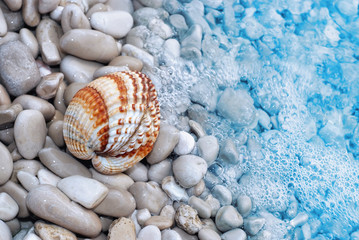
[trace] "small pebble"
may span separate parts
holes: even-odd
[[[37,57],[39,53],[39,46],[37,40],[35,36],[30,30],[26,28],[22,28],[19,33],[19,40],[29,48],[31,53],[34,58],[38,58]]]
[[[22,10],[22,14],[24,21],[28,26],[33,27],[37,26],[39,24],[40,20],[40,14],[38,10],[38,1],[34,0],[23,0]]]
[[[43,77],[42,78],[39,84],[37,85],[36,90],[36,94],[43,99],[48,100],[52,98],[56,95],[56,92],[61,82],[63,81],[64,77],[63,73],[59,72],[55,72],[57,73],[52,73],[47,75]]]
[[[65,33],[73,29],[91,29],[91,26],[89,20],[79,6],[76,4],[68,3],[64,8],[62,12],[61,22],[61,26],[63,30],[64,34]]]
[[[233,229],[222,234],[221,237],[222,240],[245,240],[247,239],[247,235],[242,229],[238,228],[234,229]],[[272,239],[270,238],[262,238],[265,239]]]
[[[202,178],[199,183],[192,187],[188,189],[187,190],[188,195],[191,196],[193,195],[198,197],[199,196],[204,192],[205,188],[206,188],[205,183]]]
[[[0,172],[0,185],[1,185],[7,182],[11,176],[13,171],[13,161],[9,151],[4,144],[0,142],[0,157],[1,155],[0,162],[0,167],[1,165]]]
[[[225,232],[235,228],[237,228],[243,225],[243,218],[233,206],[229,205],[230,206],[224,206],[219,209],[217,213],[215,218],[215,222],[217,227],[220,231]]]
[[[146,182],[148,181],[148,169],[143,163],[139,162],[124,172],[135,181]]]
[[[308,221],[309,216],[305,212],[302,212],[298,213],[296,217],[291,220],[290,220],[289,224],[293,227],[296,227],[301,226]]]
[[[87,86],[87,84],[85,83],[78,82],[74,82],[70,84],[69,84],[66,89],[64,93],[64,95],[65,105],[68,106],[75,94],[81,89]]]
[[[20,103],[24,110],[29,109],[36,110],[42,113],[44,117],[46,122],[52,119],[55,114],[55,109],[53,105],[41,98],[30,95],[23,95],[14,99],[13,103]]]
[[[252,202],[250,198],[248,196],[244,195],[239,195],[237,199],[237,208],[240,214],[244,217],[248,216],[251,211],[252,206]]]
[[[60,0],[39,0],[38,5],[39,12],[42,14],[48,13],[56,9],[56,8],[60,2]]]
[[[136,215],[138,223],[142,226],[144,225],[147,220],[151,217],[151,214],[147,208],[143,208],[145,209],[141,209],[137,211]]]
[[[17,174],[17,178],[23,187],[28,191],[36,187],[41,183],[39,183],[39,179],[37,177],[30,173],[25,171],[18,171]]]
[[[169,159],[166,159],[158,163],[154,164],[149,167],[148,174],[148,178],[151,182],[152,181],[156,182],[160,184],[162,181],[164,177],[171,175],[171,171],[172,165]]]
[[[221,240],[221,237],[217,234],[219,233],[217,233],[211,229],[206,228],[202,228],[199,232],[198,234],[198,238],[201,240]]]
[[[73,201],[78,203],[87,208],[93,208],[99,204],[107,195],[109,191],[107,187],[98,181],[93,179],[77,175],[73,175],[60,180],[56,186],[69,197]]]
[[[192,151],[195,146],[195,141],[193,137],[188,133],[184,131],[180,131],[179,134],[179,139],[177,144],[175,148],[174,147],[174,152],[179,155],[184,155],[188,154]]]
[[[56,225],[51,224],[47,224],[41,221],[37,221],[34,226],[36,234],[42,239],[51,240],[60,240],[64,239],[69,240],[77,240],[76,236],[73,233],[66,229]]]
[[[176,212],[175,219],[177,226],[181,228],[185,231],[190,234],[195,234],[199,232],[199,231],[202,227],[202,223],[197,214],[197,211],[188,205],[183,204],[178,208]]]
[[[110,35],[115,38],[121,38],[125,37],[132,27],[133,25],[133,19],[130,13],[129,13],[125,11],[105,11],[101,12],[96,12],[91,15],[91,19],[90,21],[91,25],[93,28],[102,32]]]
[[[207,164],[205,160],[197,156],[193,155],[183,155],[179,157],[173,162],[173,172],[176,179],[182,187],[189,188],[199,183],[202,178],[203,178],[207,171]]]
[[[197,197],[193,196],[189,198],[188,203],[188,204],[196,210],[197,210],[199,217],[206,219],[211,217],[211,212],[212,208],[211,207],[208,203],[201,199]]]
[[[173,176],[166,176],[162,181],[162,185],[161,183],[162,188],[173,201],[180,201],[187,202],[188,200],[188,195],[186,191],[182,187],[177,184]]]
[[[156,226],[150,225],[145,227],[139,232],[137,240],[161,240],[161,234],[160,229]]]
[[[55,109],[59,111],[63,114],[65,114],[66,108],[64,100],[64,92],[66,89],[67,85],[64,81],[62,82],[61,82],[59,86],[54,99],[54,103]]]
[[[139,59],[129,56],[118,56],[111,60],[111,62],[107,65],[112,66],[125,66],[134,71],[141,71],[143,67],[143,63]]]
[[[5,0],[2,2],[5,2],[8,7],[11,11],[16,11],[20,10],[20,9],[22,6],[22,0]]]
[[[161,231],[161,236],[163,240],[183,240],[180,234],[175,231],[170,229],[166,229],[166,230]]]
[[[225,161],[225,162],[233,164],[237,164],[240,160],[239,154],[234,142],[233,141],[232,139],[226,139],[220,151],[219,157]]]
[[[217,138],[213,136],[204,136],[200,138],[199,138],[197,142],[197,144],[199,156],[206,160],[206,161],[209,167],[214,161],[215,161],[218,155],[219,150],[219,146]]]
[[[6,90],[2,84],[0,84],[0,106],[3,105],[9,105],[11,104],[11,100],[9,95]]]
[[[108,240],[136,240],[136,237],[135,226],[132,220],[129,219],[124,217],[122,217],[112,222],[110,227],[109,230],[108,236]]]
[[[257,217],[248,217],[244,219],[244,229],[248,234],[253,236],[257,234],[263,227],[266,221],[265,218]]]
[[[60,121],[55,121],[49,125],[48,132],[48,136],[51,137],[51,138],[58,147],[63,147],[65,144],[63,136],[63,121],[59,120]]]
[[[38,187],[31,190],[26,199],[26,204],[30,211],[39,217],[63,227],[71,231],[90,237],[95,237],[101,232],[101,222],[97,215],[91,211],[83,208],[79,205],[73,202],[63,193],[55,187],[50,185],[39,185]]]
[[[56,187],[58,182],[62,179],[50,171],[46,169],[41,169],[37,172],[37,176],[39,180],[40,185],[41,184],[48,184]]]
[[[166,24],[163,20],[157,18],[153,18],[155,19],[150,20],[148,26],[149,29],[155,34],[156,34],[165,40],[173,36],[174,35],[172,30],[170,26]]]
[[[15,218],[15,217],[18,213],[19,209],[19,207],[15,200],[9,195],[5,192],[1,192],[0,195],[0,220],[4,221],[8,221]]]
[[[7,126],[5,125],[10,124],[14,122],[17,116],[23,109],[21,105],[16,103],[14,103],[12,104],[7,106],[7,105],[0,106],[0,125]]]
[[[102,174],[98,172],[92,168],[90,168],[90,171],[92,175],[92,179],[93,178],[103,183],[108,187],[112,189],[123,190],[121,189],[127,190],[134,182],[129,176],[123,173],[120,173],[112,175],[108,175]]]
[[[29,212],[27,208],[26,203],[27,191],[19,185],[11,181],[9,181],[4,184],[0,186],[0,192],[4,192],[11,196],[16,202],[19,207],[19,211],[17,217],[22,218],[28,217],[29,216]]]
[[[44,144],[47,131],[45,120],[42,113],[36,110],[23,110],[17,117],[14,126],[14,133],[16,145],[19,152],[24,158],[28,159],[32,159],[36,157],[38,153],[42,148]]]
[[[136,206],[136,202],[134,198],[131,193],[126,190],[122,189],[110,189],[107,195],[104,199],[94,210],[96,213],[108,216],[117,217],[122,217],[130,215],[135,210]]]
[[[126,43],[122,48],[121,55],[126,56],[130,56],[138,59],[142,61],[144,65],[145,65],[148,67],[154,67],[155,65],[155,60],[153,56],[144,50],[136,46]]]
[[[206,134],[204,130],[200,124],[195,121],[191,120],[190,119],[188,123],[192,131],[196,134],[198,138],[204,137]]]
[[[12,239],[12,235],[10,230],[8,226],[1,220],[0,221],[0,232],[1,240],[10,240]]]
[[[222,206],[229,205],[232,203],[232,194],[229,190],[229,189],[222,185],[217,185],[215,186],[214,186],[211,192],[214,197],[219,200],[219,201]]]

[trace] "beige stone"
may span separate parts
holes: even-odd
[[[39,221],[38,221],[36,222],[35,223],[35,231],[38,236],[42,239],[51,240],[77,240],[75,234],[64,228],[53,224],[47,224],[43,222]]]
[[[108,235],[108,239],[111,240],[136,240],[136,235],[134,223],[129,219],[124,217],[121,217],[113,222],[110,227]]]

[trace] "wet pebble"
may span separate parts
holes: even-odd
[[[148,179],[151,181],[158,182],[156,183],[161,183],[164,177],[171,175],[171,171],[172,165],[169,159],[166,159],[158,163],[154,164],[149,167],[148,174]]]
[[[1,155],[0,162],[0,185],[1,185],[7,182],[12,174],[13,170],[13,161],[9,151],[4,144],[0,142],[0,157]]]
[[[241,215],[245,217],[248,216],[251,210],[252,206],[252,202],[250,198],[248,196],[244,195],[239,195],[237,199],[237,207],[238,211]]]
[[[1,240],[10,240],[12,239],[12,235],[10,230],[8,226],[1,220],[0,221],[0,232]]]
[[[142,229],[141,230],[138,235],[138,240],[161,240],[161,234],[160,230],[157,226],[149,225],[151,226],[147,226]]]
[[[219,201],[222,206],[229,205],[232,203],[232,194],[229,190],[229,189],[222,185],[215,185],[212,190],[212,194],[215,198],[219,200]]]
[[[90,19],[91,26],[95,29],[112,36],[115,38],[121,38],[125,37],[132,27],[133,25],[133,19],[130,13],[129,13],[125,11],[106,11],[108,12],[102,11],[104,12],[96,12],[91,15],[91,21]]]
[[[47,224],[41,221],[37,221],[34,225],[35,229],[35,231],[40,238],[41,236],[41,239],[52,240],[60,240],[64,239],[69,240],[77,240],[75,234],[64,228],[53,224]]]
[[[55,114],[55,107],[47,101],[38,97],[37,97],[30,95],[23,95],[14,99],[13,103],[17,103],[21,105],[24,109],[29,109],[36,110],[42,113],[44,117],[46,122],[52,119]]]
[[[0,63],[0,74],[2,81],[2,83],[10,94],[14,96],[18,96],[28,92],[36,86],[41,80],[39,71],[36,65],[34,58],[31,53],[28,47],[19,41],[13,41],[0,45],[0,57],[2,60]]]
[[[221,235],[221,239],[224,240],[246,240],[247,238],[247,234],[241,229],[239,228],[237,228],[226,232]]]
[[[28,217],[29,216],[29,212],[27,208],[26,203],[27,191],[19,185],[18,184],[11,181],[9,181],[4,184],[0,186],[0,192],[4,192],[10,195],[16,202],[19,207],[19,211],[17,217],[22,218]]]
[[[204,228],[200,230],[198,234],[198,238],[201,240],[221,240],[221,238],[218,234],[218,233],[211,229],[205,228]]]
[[[128,71],[129,70],[128,67],[124,66],[105,66],[98,69],[94,72],[93,78],[95,79],[111,73],[124,71]]]
[[[37,216],[63,227],[71,231],[90,237],[95,237],[101,232],[101,222],[97,215],[91,211],[84,209],[79,205],[71,201],[68,197],[55,187],[50,185],[41,185],[30,191],[26,199],[26,204],[31,212]]]
[[[199,232],[199,231],[202,227],[202,223],[197,214],[197,211],[188,205],[183,204],[178,208],[176,212],[175,219],[177,226],[181,228],[185,231],[190,234],[195,234]]]
[[[78,203],[87,208],[92,208],[96,206],[105,198],[109,191],[107,187],[98,181],[93,179],[77,175],[73,175],[60,180],[56,186],[69,197],[73,201]]]
[[[92,175],[92,179],[93,178],[103,183],[108,187],[112,189],[114,189],[123,190],[121,189],[127,190],[134,182],[129,176],[123,173],[120,173],[112,175],[108,175],[102,174],[91,168],[90,171]]]
[[[142,61],[144,65],[145,65],[148,67],[154,67],[155,65],[155,60],[153,56],[141,48],[138,47],[127,43],[122,48],[121,55],[126,56],[130,56],[138,59]]]
[[[162,185],[161,183],[162,188],[171,199],[171,200],[176,201],[180,201],[187,202],[188,200],[188,195],[184,188],[183,188],[177,184],[174,177],[172,176],[166,176],[162,181]]]
[[[184,131],[180,131],[179,133],[179,137],[178,142],[175,148],[174,147],[174,152],[179,155],[184,155],[188,154],[192,151],[195,146],[195,141],[193,137],[188,133]]]
[[[110,227],[109,230],[108,236],[108,240],[136,240],[136,237],[135,226],[132,220],[128,219],[130,218],[121,217],[113,222]]]
[[[28,159],[32,159],[36,157],[38,153],[42,148],[44,144],[47,131],[45,120],[42,113],[36,110],[25,110],[20,113],[16,119],[14,126],[14,133],[16,145],[19,152],[24,158]]]
[[[265,218],[259,217],[246,217],[244,221],[244,228],[247,233],[252,236],[257,234],[263,227],[266,221]]]
[[[218,155],[219,150],[219,146],[217,138],[213,136],[202,136],[197,142],[197,144],[199,156],[206,160],[208,166],[212,164],[216,159]]]
[[[36,88],[36,91],[37,95],[43,99],[48,100],[52,98],[56,95],[56,92],[61,82],[63,81],[64,77],[63,73],[57,72],[56,73],[52,73],[47,75],[43,77],[42,78],[40,82]]]
[[[4,221],[8,221],[14,218],[18,214],[19,208],[19,207],[15,200],[9,195],[5,192],[1,192],[0,195],[0,220]]]
[[[207,171],[207,164],[205,160],[197,156],[193,155],[185,155],[178,157],[173,163],[173,172],[176,179],[182,187],[188,188],[192,187],[199,183],[200,181],[204,176]]]
[[[25,171],[19,171],[17,174],[17,178],[23,187],[28,191],[29,191],[34,188],[38,186],[40,183],[39,184],[39,180],[37,177],[30,173]]]
[[[237,228],[243,225],[243,219],[242,217],[234,207],[230,205],[226,206],[224,206],[219,209],[217,213],[215,218],[215,222],[217,227],[220,231],[225,232],[235,228]]]
[[[109,64],[109,66],[127,66],[130,70],[137,71],[141,71],[143,67],[143,63],[139,59],[129,56],[118,56],[111,60],[111,61]]]

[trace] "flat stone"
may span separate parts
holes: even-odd
[[[182,187],[189,188],[199,183],[202,178],[203,178],[207,171],[207,164],[205,160],[197,156],[193,155],[183,155],[179,157],[173,162],[173,172],[176,179]]]
[[[34,223],[36,235],[40,235],[41,239],[52,240],[77,240],[77,237],[73,233],[66,229],[62,227],[52,224],[47,224],[43,222],[39,221],[38,221]]]
[[[9,181],[4,184],[0,186],[0,192],[4,192],[11,196],[16,202],[19,207],[19,211],[17,215],[17,217],[22,218],[28,217],[29,216],[29,212],[26,205],[26,201],[25,200],[27,195],[27,191],[19,185],[11,181]]]
[[[122,190],[122,189],[126,190],[135,182],[129,176],[123,173],[119,173],[112,175],[108,175],[102,174],[96,171],[95,169],[91,168],[90,167],[90,171],[92,175],[92,179],[93,178],[105,184],[108,188],[113,189]]]
[[[215,218],[215,222],[217,227],[220,231],[225,232],[239,227],[243,225],[243,219],[242,217],[233,206],[229,205],[230,206],[224,206],[219,209],[217,213]]]
[[[103,33],[95,30],[85,29],[74,29],[67,32],[61,37],[60,42],[61,49],[62,49],[67,53],[86,60],[92,60],[104,63],[109,62],[115,57],[118,56],[118,50],[117,45],[113,37]]]
[[[134,211],[136,207],[136,203],[134,198],[131,193],[126,190],[122,189],[117,190],[113,189],[110,189],[107,195],[104,199],[97,207],[92,210],[97,213],[103,215],[115,217],[122,217],[129,216]]]
[[[17,117],[14,126],[14,133],[16,145],[19,152],[24,158],[28,159],[32,159],[36,157],[44,145],[47,131],[45,120],[42,113],[36,110],[23,110]]]
[[[149,226],[147,226],[142,229],[141,230],[138,235],[137,239],[140,240],[161,240],[161,234],[160,230],[157,226],[151,225]]]
[[[95,237],[101,232],[101,222],[97,215],[91,211],[83,208],[79,205],[71,201],[68,197],[55,187],[50,185],[40,185],[40,186],[30,191],[26,199],[26,203],[29,209],[32,213],[41,218],[56,224],[76,233],[89,237]]]
[[[13,169],[13,161],[10,153],[6,146],[4,144],[0,142],[0,157],[1,155],[0,162],[0,185],[1,185],[7,182],[11,176]]]
[[[55,114],[55,107],[47,101],[38,97],[30,95],[23,95],[14,99],[13,103],[16,103],[21,104],[22,108],[26,110],[29,109],[36,110],[42,113],[45,119],[45,121],[48,121],[52,119]]]
[[[133,195],[136,201],[136,204],[138,209],[147,208],[151,213],[155,214],[159,214],[162,207],[166,205],[168,198],[165,192],[154,182],[135,182],[129,189],[129,190]]]
[[[36,94],[43,99],[48,100],[54,97],[55,97],[58,88],[60,84],[63,80],[64,78],[64,74],[60,72],[55,72],[50,74],[43,76],[40,82],[36,88]]]
[[[77,175],[73,175],[60,180],[56,186],[69,197],[72,201],[76,202],[89,209],[94,207],[98,205],[108,195],[109,189],[104,185],[98,181],[93,179]]]
[[[91,177],[91,174],[87,168],[74,158],[68,154],[59,150],[52,148],[43,148],[39,153],[39,157],[41,162],[49,169],[57,175],[63,178],[68,177],[74,175],[80,175],[86,177]]]
[[[107,11],[105,12],[96,12],[92,14],[90,22],[92,27],[95,29],[112,36],[115,38],[122,38],[126,36],[127,34],[131,29],[133,25],[133,19],[130,13],[129,13],[125,11]]]
[[[197,211],[188,205],[183,204],[177,209],[175,217],[176,222],[178,227],[182,228],[185,231],[190,234],[195,234],[199,232],[199,231],[202,227],[202,223],[197,214]]]
[[[0,220],[4,221],[8,221],[14,218],[18,214],[19,208],[19,207],[14,199],[9,195],[5,192],[1,192],[0,195]]]
[[[108,235],[108,239],[111,240],[136,240],[136,237],[135,226],[132,220],[128,219],[130,218],[121,217],[113,222],[110,227]]]
[[[41,80],[39,71],[36,65],[35,60],[30,51],[28,47],[19,41],[12,41],[0,45],[0,57],[2,60],[0,63],[0,76],[2,80],[1,84],[2,83],[10,94],[14,96],[18,96],[26,93],[35,87]]]
[[[167,158],[177,144],[179,139],[179,130],[172,126],[167,124],[161,124],[159,134],[153,147],[152,151],[148,154],[146,158],[148,163],[153,164],[157,163]]]

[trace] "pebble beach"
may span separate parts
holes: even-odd
[[[358,200],[359,116],[357,104],[359,86],[356,82],[358,39],[355,22],[359,3],[355,1],[299,1],[279,2],[212,0],[0,0],[0,240],[62,240],[83,239],[106,240],[204,240],[359,239],[359,210],[354,202]],[[94,80],[109,74],[124,71],[142,72],[151,79],[157,93],[161,116],[159,133],[151,152],[142,160],[122,173],[106,174],[95,169],[91,162],[76,158],[65,143],[63,130],[65,113],[75,94]]]

